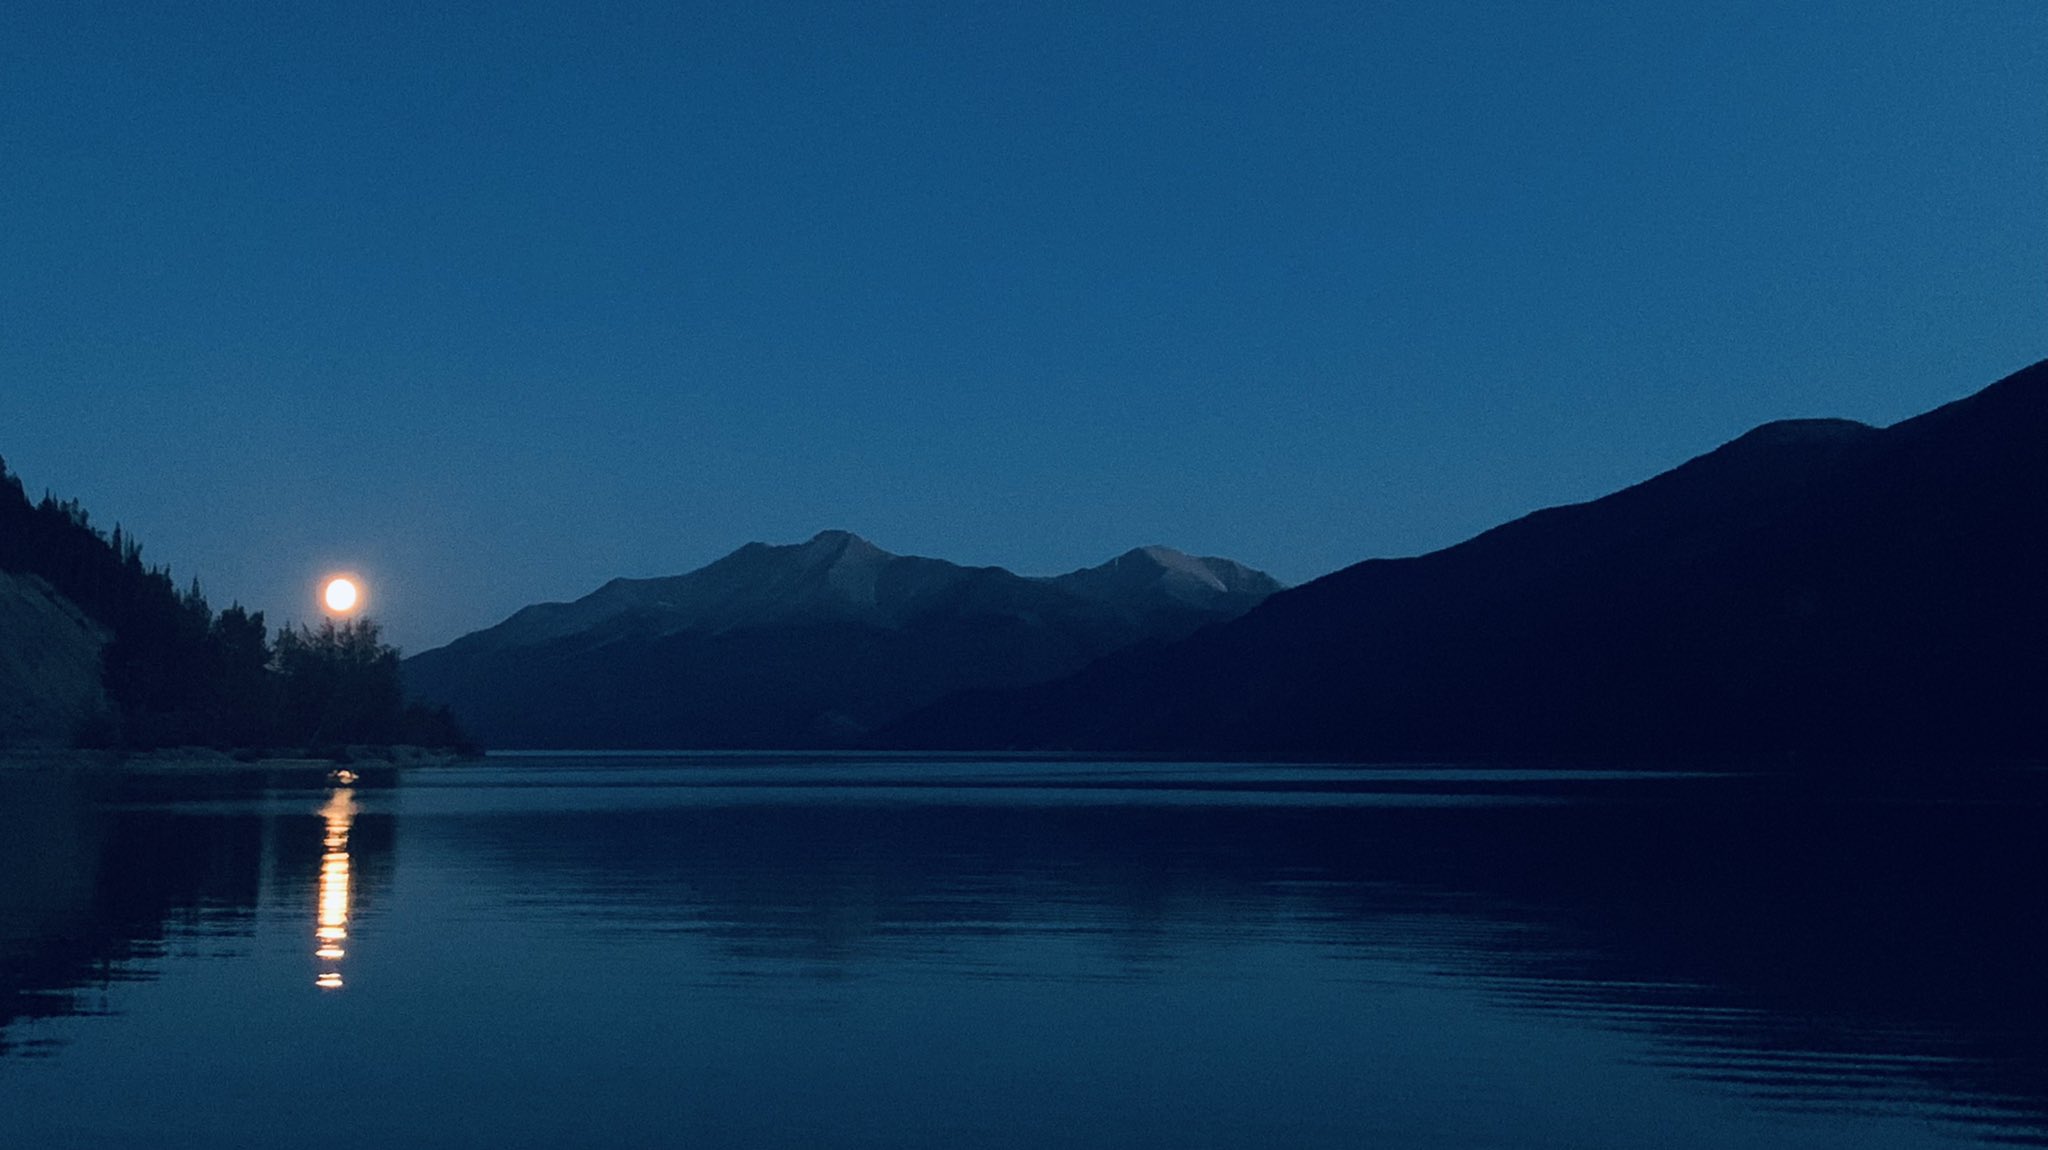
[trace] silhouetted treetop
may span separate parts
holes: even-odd
[[[235,604],[215,615],[197,578],[179,591],[167,567],[145,567],[141,544],[117,524],[109,535],[94,528],[83,506],[48,495],[31,504],[21,480],[0,459],[0,569],[40,577],[114,636],[102,653],[104,687],[115,708],[115,727],[79,732],[82,743],[140,748],[183,745],[242,747],[414,743],[447,747],[466,743],[449,715],[404,706],[398,678],[399,651],[382,643],[376,624],[368,619],[280,631],[273,647],[263,615]]]

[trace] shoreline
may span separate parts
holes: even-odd
[[[403,745],[391,747],[377,746],[347,747],[342,758],[283,753],[257,758],[239,757],[237,752],[201,747],[168,748],[145,751],[130,751],[65,748],[0,747],[0,771],[61,769],[66,770],[172,770],[217,772],[360,768],[380,769],[447,766],[468,761],[481,761],[481,755],[466,755],[416,746]]]

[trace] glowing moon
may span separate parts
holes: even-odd
[[[326,607],[332,612],[340,614],[349,612],[357,606],[360,596],[358,587],[352,580],[345,578],[336,578],[329,581],[324,587],[323,598]]]

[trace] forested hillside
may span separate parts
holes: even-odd
[[[196,579],[180,590],[167,567],[144,565],[141,544],[118,527],[104,534],[77,501],[29,500],[23,484],[0,460],[0,571],[32,578],[62,603],[33,617],[40,620],[71,609],[104,632],[99,671],[107,706],[80,709],[67,741],[87,746],[134,748],[199,745],[227,748],[302,747],[402,743],[451,747],[465,741],[446,711],[405,704],[398,684],[399,652],[382,642],[374,620],[282,630],[272,639],[262,613],[246,611],[238,603],[215,613]],[[46,741],[47,728],[58,716],[43,708],[0,727],[0,741]],[[0,615],[0,627],[26,627],[26,611]],[[49,673],[27,666],[16,676],[38,687]],[[0,634],[0,640],[18,651],[28,649],[27,635]]]

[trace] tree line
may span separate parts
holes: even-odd
[[[103,683],[113,711],[77,734],[80,745],[136,749],[171,747],[338,749],[350,745],[411,745],[468,750],[469,742],[447,708],[406,702],[400,681],[398,650],[382,642],[376,622],[366,619],[282,628],[272,637],[262,612],[248,612],[237,603],[215,613],[195,579],[181,591],[166,568],[144,565],[141,544],[119,526],[102,533],[77,501],[30,500],[21,481],[0,459],[0,569],[40,577],[108,631],[112,638],[103,650]]]

